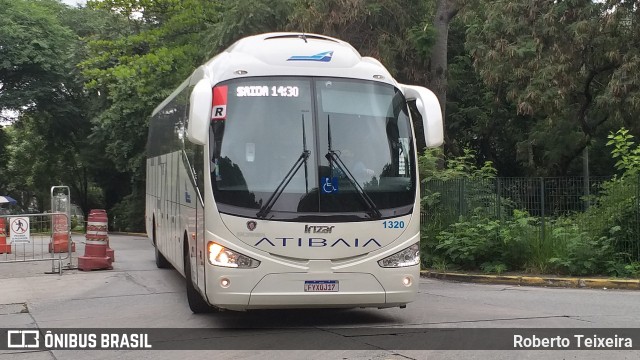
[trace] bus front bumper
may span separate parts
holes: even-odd
[[[207,282],[207,289],[217,286],[216,291],[208,291],[209,301],[218,308],[233,310],[292,308],[339,308],[372,307],[384,308],[401,306],[415,300],[419,276],[417,271],[402,269],[396,269],[386,274],[376,276],[366,273],[283,273],[267,274],[256,284],[242,283],[248,280],[242,277],[233,278],[223,277],[217,278]],[[310,282],[334,284],[332,291],[311,291]],[[220,284],[225,279],[229,282],[227,288],[221,288]],[[243,289],[248,291],[234,291]]]

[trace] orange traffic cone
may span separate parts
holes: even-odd
[[[94,238],[103,236],[106,237],[106,241],[107,247],[106,252],[111,262],[115,262],[115,257],[114,250],[110,247],[108,233],[108,217],[105,209],[91,209],[88,217],[93,219],[90,226],[88,221],[87,228],[87,239],[93,235]]]
[[[78,268],[83,271],[87,271],[99,269],[112,269],[113,255],[108,255],[108,226],[108,220],[106,211],[102,210],[91,210],[88,217],[86,236],[85,255],[78,258]]]
[[[75,253],[75,244],[69,238],[69,231],[68,224],[66,216],[62,215],[58,215],[54,214],[52,220],[52,225],[53,231],[52,240],[49,244],[49,253],[63,253],[68,251],[69,241],[71,241],[71,251]]]

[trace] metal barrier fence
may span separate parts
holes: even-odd
[[[626,254],[631,261],[640,261],[640,176],[633,178],[619,179],[613,182],[610,177],[592,177],[588,179],[580,177],[472,179],[462,178],[446,180],[432,180],[422,184],[422,202],[421,223],[432,234],[445,229],[455,223],[473,216],[506,221],[513,219],[515,210],[525,212],[531,218],[536,220],[532,222],[537,228],[538,233],[533,235],[538,240],[543,241],[552,235],[558,236],[560,226],[578,228],[572,235],[576,233],[589,236],[604,230],[615,232],[617,251]],[[601,236],[609,236],[605,232]]]
[[[63,268],[71,268],[73,244],[68,223],[68,216],[63,213],[46,213],[40,214],[0,215],[0,226],[4,225],[0,232],[0,263],[12,263],[42,261],[52,261],[52,273],[62,273]]]

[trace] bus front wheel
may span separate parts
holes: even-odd
[[[193,313],[197,314],[200,313],[208,313],[213,312],[213,308],[204,300],[202,296],[195,287],[192,281],[191,272],[190,256],[187,245],[187,241],[185,238],[184,259],[184,271],[186,279],[186,288],[187,298],[189,306]]]
[[[157,243],[156,232],[155,220],[154,218],[153,225],[153,242],[155,253],[155,260],[157,268],[164,269],[169,268],[172,266],[171,265],[164,255],[159,251]]]

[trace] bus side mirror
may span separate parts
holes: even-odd
[[[444,140],[444,134],[442,114],[440,104],[435,94],[426,88],[417,86],[401,85],[401,87],[407,100],[416,100],[416,107],[422,117],[426,147],[437,147],[443,144]]]
[[[200,145],[205,145],[209,132],[208,131],[211,119],[212,103],[212,87],[208,79],[205,78],[198,81],[190,95],[188,120],[186,132],[187,139],[193,143]]]

